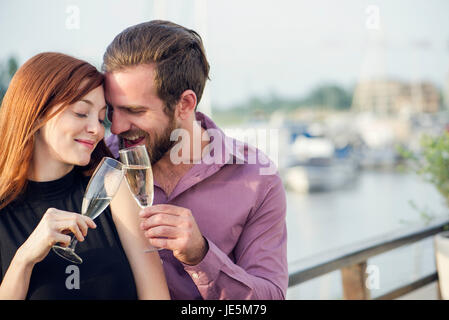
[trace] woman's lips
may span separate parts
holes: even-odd
[[[90,149],[93,149],[95,145],[96,144],[92,141],[88,140],[75,139],[75,141],[85,146]]]

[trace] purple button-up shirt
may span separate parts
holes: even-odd
[[[199,264],[192,266],[183,264],[175,258],[170,250],[159,250],[172,299],[285,299],[288,282],[287,255],[286,248],[287,235],[285,222],[286,210],[285,192],[277,170],[271,174],[261,174],[261,169],[268,167],[269,159],[257,149],[229,138],[204,114],[197,112],[196,118],[211,137],[211,152],[199,163],[194,165],[180,180],[173,191],[168,197],[156,181],[154,181],[154,204],[169,204],[190,209],[209,247],[207,254]],[[106,142],[113,153],[118,156],[118,138],[112,135]],[[257,163],[247,160],[257,158]]]

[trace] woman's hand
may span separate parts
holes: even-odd
[[[72,237],[67,234],[71,232],[74,234],[78,241],[82,242],[87,234],[88,228],[96,228],[96,225],[91,218],[76,213],[64,211],[52,208],[49,208],[46,212],[37,226],[28,238],[18,250],[17,253],[27,265],[33,265],[43,260],[48,254],[52,246],[58,243],[62,246],[68,246]]]

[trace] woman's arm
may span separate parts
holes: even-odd
[[[10,264],[0,286],[0,299],[11,300],[25,299],[28,291],[31,274],[35,264],[43,260],[48,254],[52,246],[57,243],[67,247],[70,243],[71,237],[64,232],[68,230],[75,234],[78,241],[83,241],[89,228],[97,227],[91,218],[75,213],[49,208],[38,225],[28,238],[17,251]]]
[[[12,260],[0,286],[0,300],[24,300],[27,294],[32,271],[34,267],[34,264],[28,263],[24,257],[20,254],[20,248]]]
[[[111,212],[122,244],[130,264],[136,283],[138,297],[143,300],[150,299],[170,299],[164,272],[158,252],[144,253],[149,245],[140,227],[140,220],[139,213],[140,209],[130,193],[124,179],[121,185],[111,203]]]

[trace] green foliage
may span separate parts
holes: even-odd
[[[435,217],[435,214],[432,213],[432,210],[427,207],[427,206],[423,208],[418,207],[418,206],[413,200],[409,200],[409,205],[419,213],[420,217],[424,222],[427,226]]]
[[[11,57],[7,60],[6,64],[0,64],[0,104],[7,89],[10,81],[17,70],[19,66],[16,58],[15,57]]]
[[[252,97],[247,101],[238,105],[234,105],[231,109],[223,110],[216,109],[218,114],[225,113],[233,113],[241,117],[247,115],[253,115],[259,113],[270,114],[278,110],[289,111],[302,108],[343,110],[351,108],[352,98],[352,92],[344,89],[336,85],[321,85],[310,92],[303,97],[299,98],[284,98],[280,97],[275,94],[265,98],[257,97]]]
[[[310,93],[301,103],[301,105],[320,106],[326,108],[332,108],[340,110],[349,109],[351,105],[352,101],[352,95],[340,87],[335,85],[325,85],[317,88]]]
[[[445,203],[449,206],[449,132],[444,132],[443,134],[435,137],[427,135],[423,135],[420,141],[420,151],[416,153],[401,147],[396,148],[403,158],[409,161],[412,170],[422,177],[426,181],[434,185],[447,202]]]

